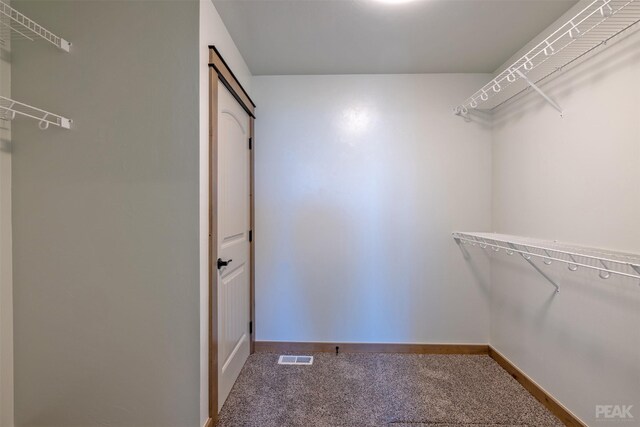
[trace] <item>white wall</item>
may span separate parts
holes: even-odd
[[[13,296],[12,263],[11,210],[11,126],[10,122],[0,120],[0,427],[13,427]],[[0,43],[0,95],[11,98],[11,40],[8,38]]]
[[[640,32],[603,51],[543,87],[566,111],[564,118],[537,96],[530,95],[506,108],[495,119],[493,160],[493,229],[497,232],[551,239],[640,253],[640,113]],[[491,344],[577,415],[590,425],[606,425],[595,419],[595,404],[634,404],[634,417],[640,418],[640,294],[637,282],[616,277],[601,281],[593,272],[570,273],[565,266],[556,265],[546,270],[560,282],[561,292],[554,296],[550,285],[521,259],[497,256],[492,264]]]
[[[13,123],[13,244],[15,357],[15,415],[17,426],[62,427],[194,427],[199,425],[199,288],[198,59],[198,3],[194,1],[14,1],[15,7],[74,42],[70,54],[61,53],[45,43],[17,43],[13,45],[12,92],[15,97],[74,118],[73,129],[40,131],[35,122],[17,118]]]
[[[253,77],[253,94],[260,111],[256,122],[256,323],[257,341],[440,343],[487,343],[489,335],[488,262],[477,259],[477,282],[450,235],[453,229],[489,229],[491,221],[491,132],[474,124],[464,124],[451,113],[451,107],[490,77],[486,75],[347,75],[343,76],[295,76]]]
[[[209,45],[215,45],[246,91],[251,94],[251,73],[223,23],[211,0],[199,0],[199,154],[199,228],[200,326],[200,416],[202,425],[208,418],[208,300],[209,296],[208,287],[208,172],[209,140]]]

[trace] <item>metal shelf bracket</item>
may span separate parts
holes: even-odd
[[[561,117],[563,117],[563,111],[561,107],[541,89],[533,82],[520,70],[516,68],[516,73],[525,81],[526,81],[528,85],[541,95],[545,100],[559,112]]]
[[[527,253],[523,253],[521,254],[524,260],[528,263],[552,285],[556,288],[555,293],[559,293],[559,285],[551,278],[531,260],[531,256],[526,254]],[[512,249],[517,250],[516,246],[512,243],[508,243],[508,244]],[[527,252],[529,252],[528,249]]]

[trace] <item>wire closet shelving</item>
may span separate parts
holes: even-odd
[[[453,237],[459,245],[477,246],[483,249],[489,249],[496,253],[502,251],[508,255],[518,254],[555,287],[557,292],[559,288],[558,284],[551,278],[546,273],[538,263],[534,263],[534,259],[539,261],[548,266],[555,262],[566,264],[570,271],[576,271],[581,268],[596,271],[601,279],[609,279],[612,275],[616,275],[640,280],[640,255],[627,253],[609,251],[551,241],[501,234],[489,233],[453,232]]]
[[[42,40],[46,41],[64,51],[69,52],[71,43],[51,32],[4,2],[0,2],[0,40],[27,40],[31,41]]]
[[[30,118],[38,121],[38,127],[43,130],[46,130],[51,125],[66,129],[70,129],[72,121],[69,119],[55,114],[14,100],[0,95],[0,119],[5,120],[13,120],[18,115]]]
[[[468,117],[469,111],[474,110],[492,111],[527,89],[531,87],[539,93],[555,108],[562,114],[562,109],[536,85],[542,81],[571,63],[593,50],[640,21],[640,0],[594,0],[547,37],[510,65],[497,73],[495,77],[454,109],[456,115]]]
[[[32,20],[6,3],[0,1],[0,47],[6,48],[12,40],[25,40],[32,41],[43,40],[65,52],[69,52],[71,43],[53,33]],[[67,118],[4,96],[0,96],[0,120],[11,121],[20,116],[36,120],[40,129],[44,130],[54,126],[69,130],[73,121]]]

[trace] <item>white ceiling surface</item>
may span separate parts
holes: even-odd
[[[324,74],[460,73],[492,73],[512,55],[575,4],[577,0],[419,0],[397,4],[384,3],[378,0],[212,0],[251,71],[255,75]]]

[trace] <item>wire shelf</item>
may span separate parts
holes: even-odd
[[[491,233],[477,233],[453,232],[453,237],[458,244],[476,246],[485,249],[489,248],[495,252],[503,251],[508,255],[519,254],[558,289],[557,284],[542,271],[538,265],[533,263],[533,259],[541,260],[544,265],[550,265],[555,262],[567,264],[569,271],[575,271],[581,268],[597,271],[601,279],[608,279],[612,275],[616,275],[640,280],[640,255],[579,246],[557,242],[524,237]]]
[[[466,116],[470,110],[474,109],[491,111],[527,89],[531,82],[539,83],[564,67],[583,56],[640,21],[640,0],[594,0],[550,35],[509,66],[500,71],[494,78],[453,110],[456,114]]]
[[[52,113],[14,100],[6,97],[0,96],[0,120],[6,120],[10,121],[16,118],[17,115],[33,119],[37,121],[40,129],[44,130],[48,129],[50,125],[66,129],[70,129],[72,122],[70,119]]]
[[[0,1],[0,44],[5,45],[8,40],[26,40],[31,41],[44,40],[64,51],[69,53],[70,43],[64,39],[54,34],[5,3]]]

